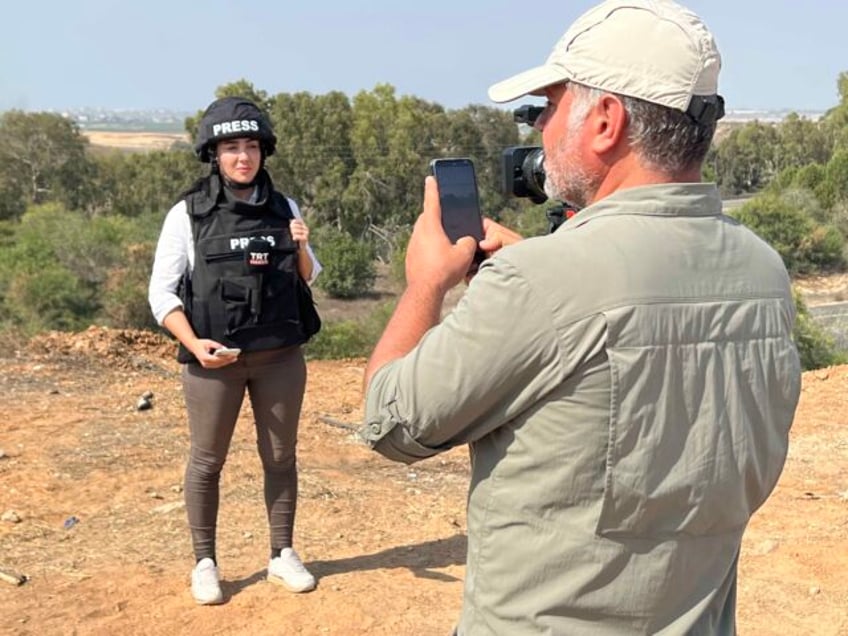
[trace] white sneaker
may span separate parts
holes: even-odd
[[[201,605],[206,605],[219,604],[223,602],[223,594],[220,586],[218,569],[211,558],[203,558],[197,564],[192,572],[191,579],[191,588],[192,594],[196,602]]]
[[[268,567],[268,580],[282,585],[290,591],[297,593],[311,591],[316,587],[316,581],[314,577],[304,566],[296,552],[291,548],[286,548],[281,551],[281,555],[270,560]]]

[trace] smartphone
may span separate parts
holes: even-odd
[[[240,354],[241,350],[240,348],[233,348],[224,347],[216,349],[212,354],[217,357],[236,357]]]
[[[469,158],[444,158],[431,161],[430,170],[438,184],[443,228],[453,243],[463,236],[470,236],[479,242],[484,237],[474,165]]]

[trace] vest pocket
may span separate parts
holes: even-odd
[[[285,277],[267,277],[263,285],[257,275],[220,279],[221,298],[226,315],[226,335],[233,335],[242,330],[260,327],[288,326],[296,323],[298,318],[295,291],[291,281]]]
[[[298,316],[294,283],[296,279],[290,276],[280,276],[267,281],[264,293],[265,303],[267,307],[267,316],[269,321],[275,324],[280,323],[293,323],[298,320]]]
[[[241,277],[231,277],[220,279],[221,298],[226,315],[226,335],[231,335],[255,323],[261,311],[261,298],[257,276],[243,276]]]

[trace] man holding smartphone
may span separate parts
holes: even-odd
[[[406,269],[408,285],[366,368],[365,442],[389,459],[411,463],[465,443],[471,446],[472,472],[468,504],[468,553],[463,608],[457,632],[463,636],[483,634],[734,634],[738,556],[746,523],[775,487],[786,457],[789,432],[800,391],[800,363],[793,340],[794,307],[788,275],[778,254],[750,231],[723,214],[716,185],[700,183],[701,165],[724,107],[718,92],[720,56],[712,35],[697,15],[669,0],[609,0],[589,10],[569,28],[544,64],[490,87],[490,98],[501,103],[529,94],[546,96],[547,106],[535,124],[542,134],[548,195],[582,208],[552,235],[525,240],[489,220],[479,247],[489,254],[455,310],[438,323],[445,292],[462,280],[477,246],[471,237],[451,243],[442,230],[436,183],[427,177],[423,209],[408,246]]]

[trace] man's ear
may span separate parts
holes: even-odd
[[[592,135],[590,145],[591,149],[598,155],[605,155],[616,149],[625,138],[628,118],[624,105],[620,98],[611,94],[603,94],[592,109],[587,120]]]

